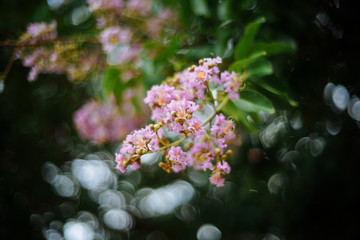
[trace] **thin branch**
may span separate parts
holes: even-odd
[[[80,44],[84,44],[82,43],[97,45],[101,45],[101,43],[100,42],[96,40],[91,40],[87,39],[85,40],[75,40],[77,41],[71,40],[64,40],[46,41],[42,41],[35,43],[23,43],[15,41],[4,41],[0,42],[0,47],[11,47],[18,48],[35,47],[47,45],[52,44],[75,44],[73,43]]]
[[[10,71],[14,61],[16,58],[16,54],[17,50],[16,48],[13,52],[13,53],[9,61],[3,74],[1,78],[1,79],[4,83]]]

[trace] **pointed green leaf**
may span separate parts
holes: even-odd
[[[210,15],[210,13],[206,0],[195,0],[197,1],[192,0],[191,2],[190,0],[191,6],[191,7],[195,15],[200,16],[209,17]]]
[[[234,58],[237,60],[241,59],[247,56],[251,50],[252,46],[253,46],[253,42],[256,35],[260,26],[265,22],[265,19],[266,18],[262,17],[252,22],[246,26],[243,37],[242,38],[237,45],[236,45]]]
[[[268,61],[263,59],[259,59],[251,63],[245,67],[247,74],[248,77],[251,78],[259,78],[273,74],[273,69],[272,64]]]
[[[279,96],[285,101],[287,101],[290,105],[294,107],[298,106],[298,102],[295,101],[290,98],[287,93],[287,88],[285,82],[277,78],[273,77],[269,77],[265,78],[258,79],[255,81],[251,81],[254,83],[270,92]]]
[[[244,91],[240,93],[240,99],[233,101],[236,106],[243,111],[248,112],[256,112],[263,111],[264,113],[268,113],[271,114],[275,112],[275,110],[271,102],[264,96],[256,92],[252,91]]]
[[[296,48],[295,44],[293,42],[291,43],[272,42],[269,43],[261,42],[260,43],[256,43],[252,51],[252,52],[265,51],[267,52],[267,57],[279,54],[281,53],[294,51]]]
[[[229,69],[230,73],[232,71],[240,72],[245,66],[246,65],[251,63],[267,55],[265,51],[259,51],[261,52],[256,52],[252,54],[252,55],[247,58],[240,60],[237,61],[231,65],[230,65]]]
[[[110,68],[105,72],[103,81],[102,86],[102,91],[107,98],[111,93],[114,93],[114,91],[117,85],[120,84],[121,84],[120,76],[120,72],[118,69]]]

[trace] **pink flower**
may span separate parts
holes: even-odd
[[[187,162],[185,156],[185,154],[180,147],[176,147],[172,146],[169,151],[168,153],[169,159],[171,163],[172,168],[174,172],[178,172],[186,169]]]
[[[114,50],[118,45],[122,44],[126,44],[130,42],[133,33],[132,32],[130,28],[111,27],[106,29],[100,34],[100,42],[102,43],[102,47],[104,51],[108,53]]]
[[[218,186],[216,187],[220,187],[224,186],[224,183],[225,179],[221,177],[221,172],[217,171],[214,171],[209,178],[209,179],[212,184]]]
[[[155,121],[160,121],[164,115],[164,107],[172,100],[180,99],[182,95],[182,91],[178,90],[175,90],[175,88],[164,84],[165,85],[156,85],[151,88],[151,90],[147,91],[147,96],[144,100],[144,102],[150,106],[153,110],[152,116],[151,119]]]
[[[139,119],[134,108],[135,108],[128,100],[136,93],[131,93],[129,90],[124,92],[123,97],[123,103],[119,106],[116,104],[115,97],[111,95],[107,103],[103,103],[92,100],[87,103],[74,113],[74,122],[77,130],[81,138],[92,141],[98,144],[101,144],[107,142],[117,142],[123,139],[127,133],[135,129],[143,124],[143,120]],[[128,114],[122,114],[121,110]]]
[[[216,168],[224,173],[229,174],[231,170],[231,168],[227,162],[225,161],[219,161],[216,166]]]
[[[146,126],[148,127],[142,128],[143,129],[133,131],[132,133],[128,135],[123,143],[120,153],[125,154],[144,154],[150,152],[154,152],[158,150],[159,148],[158,143],[159,145],[158,140],[155,132],[151,130],[150,126]]]
[[[180,73],[179,74],[179,82],[182,86],[188,93],[190,97],[188,100],[200,99],[204,99],[205,97],[204,90],[206,89],[206,85],[201,81],[199,81],[198,76],[198,75],[195,71],[191,72],[190,73],[187,69]]]
[[[204,130],[201,121],[196,117],[191,116],[200,107],[196,103],[191,101],[185,100],[181,100],[177,101],[173,100],[165,107],[164,112],[167,116],[162,120],[167,124],[167,128],[171,131],[174,131],[181,135],[184,134],[186,135],[190,133],[194,133],[196,135],[200,135],[204,134]]]
[[[239,94],[238,92],[240,88],[240,80],[237,76],[235,72],[232,72],[231,74],[227,71],[225,71],[221,73],[221,77],[220,81],[222,82],[225,87],[224,93],[225,92],[229,93],[229,97],[232,101],[233,100],[239,99]]]
[[[126,171],[126,166],[124,165],[126,162],[126,157],[125,159],[124,155],[116,153],[115,154],[115,162],[117,162],[117,164],[116,169],[120,170],[123,173],[127,172]]]
[[[224,186],[224,182],[225,180],[226,179],[222,178],[222,174],[226,174],[230,173],[231,169],[229,165],[226,161],[223,160],[222,162],[219,161],[216,165],[216,167],[209,178],[210,182],[218,187],[220,187]]]
[[[210,154],[208,153],[213,153],[213,150],[211,145],[209,141],[201,142],[199,142],[201,138],[200,137],[196,139],[195,138],[195,143],[193,147],[190,149],[187,155],[189,165],[193,165],[195,169],[202,169],[205,171],[208,169],[213,170],[213,165],[211,162],[214,158],[214,154]]]
[[[97,11],[112,10],[118,12],[120,12],[123,6],[123,1],[121,0],[88,0],[89,7],[91,11],[95,12]]]
[[[230,140],[234,138],[235,136],[234,130],[235,126],[232,120],[226,120],[223,114],[218,114],[220,115],[216,115],[214,123],[211,129],[211,134],[218,138],[223,138],[226,140]]]
[[[39,41],[43,41],[52,40],[56,38],[57,37],[57,33],[56,28],[57,24],[56,21],[52,21],[50,24],[44,23],[46,22],[33,23],[29,25],[28,25],[26,34],[21,37],[21,41],[26,42],[35,43]]]
[[[129,0],[127,3],[128,10],[129,9],[133,11],[139,15],[141,16],[145,16],[148,15],[151,9],[151,2],[148,0]]]

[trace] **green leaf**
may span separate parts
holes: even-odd
[[[253,81],[253,82],[268,91],[277,95],[286,95],[286,91],[287,91],[285,83],[281,80],[275,77],[268,77],[266,78],[259,79],[255,81]]]
[[[256,92],[252,91],[242,91],[240,94],[240,99],[233,101],[236,106],[243,111],[248,112],[255,112],[264,111],[262,112],[267,113],[271,114],[275,112],[275,110],[271,102],[264,96]]]
[[[193,11],[195,15],[200,16],[209,17],[210,15],[210,13],[206,0],[192,0],[190,1],[192,10]]]
[[[240,60],[237,61],[231,65],[230,65],[229,69],[230,73],[232,71],[240,72],[245,66],[246,65],[251,63],[265,56],[266,56],[267,53],[265,51],[261,51],[259,52],[253,53],[250,57]]]
[[[273,74],[273,69],[272,65],[269,61],[262,59],[258,59],[245,67],[247,74],[248,77],[251,78],[259,78]]]
[[[267,57],[268,57],[279,54],[285,52],[291,52],[295,50],[296,48],[295,44],[293,42],[291,43],[272,42],[269,43],[261,42],[260,43],[256,43],[254,47],[253,48],[252,52],[265,51],[267,52]]]
[[[283,101],[288,102],[291,106],[295,107],[298,106],[298,102],[295,101],[288,96],[288,92],[287,87],[285,82],[273,76],[271,77],[267,77],[259,79],[253,80],[255,79],[250,79],[251,82],[276,95],[280,97]]]
[[[242,123],[243,126],[250,131],[253,132],[257,131],[257,127],[251,122],[247,119],[248,113],[244,112],[237,107],[232,101],[228,101],[227,103],[222,109],[223,112],[235,120]]]
[[[256,35],[260,26],[266,21],[264,17],[262,17],[252,22],[246,26],[243,37],[242,38],[236,46],[235,49],[235,53],[234,57],[236,61],[243,58],[247,56],[251,50],[252,46],[253,46],[253,42]]]
[[[120,76],[120,72],[118,69],[110,68],[105,72],[103,81],[102,86],[102,90],[103,94],[107,97],[112,93],[114,93],[114,91],[117,85],[120,84],[121,84]]]

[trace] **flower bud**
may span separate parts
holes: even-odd
[[[171,111],[171,115],[174,116],[176,116],[176,111]]]
[[[155,124],[154,127],[155,130],[157,130],[162,126],[159,124]]]
[[[186,119],[192,119],[192,115],[188,115],[187,114]]]
[[[181,120],[179,118],[175,118],[175,122],[179,122]]]
[[[189,72],[193,72],[195,69],[195,65],[192,65],[192,66],[188,68],[188,70]]]
[[[232,154],[232,150],[228,149],[230,150],[227,150],[226,155],[231,155]]]
[[[214,150],[216,154],[220,154],[221,152],[222,151],[218,148],[214,148],[216,149]]]
[[[141,153],[141,149],[136,149],[136,154],[140,155]]]
[[[203,66],[202,65],[204,64],[204,60],[202,59],[199,60],[199,65]]]

